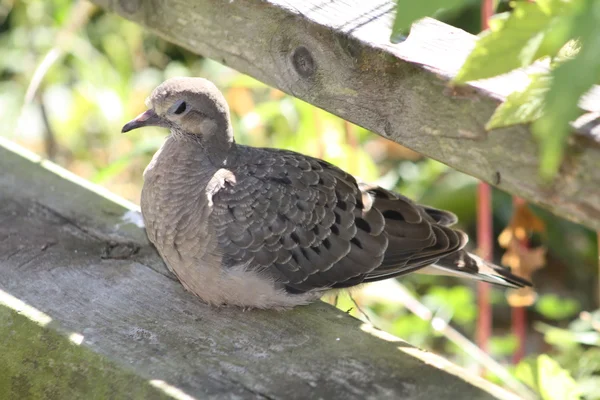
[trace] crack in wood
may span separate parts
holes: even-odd
[[[77,220],[72,217],[66,216],[58,212],[50,207],[39,202],[34,200],[33,204],[37,207],[53,217],[58,220],[60,224],[70,226],[74,228],[85,236],[98,241],[103,241],[102,235],[94,231],[90,228],[80,224]],[[34,211],[38,213],[40,211]]]
[[[4,261],[8,261],[13,257],[25,249],[25,247],[23,246],[19,246],[17,249],[10,253],[8,253],[4,259]]]
[[[218,381],[229,386],[237,387],[247,392],[256,396],[261,399],[268,400],[277,400],[281,397],[273,397],[262,392],[252,388],[247,385],[228,376],[226,371],[221,370],[221,375],[214,375],[213,378]]]
[[[41,256],[45,254],[41,251],[31,256],[28,260],[17,263],[18,264],[14,267],[18,269],[23,269],[30,265],[32,262],[41,257]]]

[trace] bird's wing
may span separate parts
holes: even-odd
[[[498,266],[488,262],[464,250],[469,238],[462,232],[449,227],[457,222],[456,216],[449,212],[426,206],[418,205],[398,194],[376,187],[372,187],[362,184],[361,189],[373,195],[373,207],[377,208],[384,216],[386,225],[385,230],[389,239],[389,245],[381,266],[365,275],[363,282],[370,282],[402,275],[414,271],[439,275],[446,275],[482,281],[506,287],[515,288],[531,286],[530,282],[511,273],[510,269]],[[419,249],[419,245],[407,245],[407,238],[418,236],[411,233],[414,228],[424,236],[428,225],[433,233],[431,242],[424,241],[429,246]],[[398,207],[407,208],[414,210],[414,220],[407,220],[405,215],[411,215],[403,211],[401,219],[397,214]],[[414,223],[418,220],[417,212],[423,220],[415,226]]]
[[[445,226],[455,220],[452,214],[437,210],[421,208],[404,197],[377,187],[358,184],[352,176],[326,162],[291,152],[274,152],[264,149],[253,156],[252,160],[233,169],[235,183],[224,185],[212,196],[213,210],[210,218],[216,232],[225,267],[243,264],[266,273],[291,292],[305,292],[313,289],[345,287],[410,272],[430,264],[463,246],[466,241],[463,235]]]

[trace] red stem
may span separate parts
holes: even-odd
[[[598,264],[599,280],[598,283],[598,304],[600,304],[600,231],[598,231],[597,234],[597,244]]]
[[[478,186],[477,199],[477,241],[480,254],[484,259],[490,261],[493,249],[492,203],[491,186],[481,181]],[[490,303],[490,287],[488,283],[480,282],[478,285],[478,303],[479,315],[477,323],[477,343],[481,349],[487,352],[489,339],[491,335],[492,325],[492,309]]]
[[[518,364],[522,360],[525,355],[525,346],[527,335],[527,316],[525,307],[512,307],[512,328],[513,334],[517,337],[518,341],[518,346],[512,358],[513,364]]]
[[[493,246],[492,216],[491,209],[491,189],[486,183],[480,183],[478,189],[478,240],[479,248],[485,260],[491,261]],[[483,350],[487,351],[488,342],[491,335],[492,317],[492,311],[489,302],[489,285],[484,283],[479,283],[478,290],[478,303],[479,307],[478,334],[477,341],[479,345]],[[513,363],[517,363],[525,356],[525,345],[527,333],[527,326],[526,309],[523,307],[514,307],[512,310],[512,331],[518,339],[518,347],[513,356]],[[481,24],[482,30],[489,29],[489,20],[494,12],[493,0],[482,0],[481,13]],[[524,203],[522,199],[514,197],[514,206]],[[519,244],[528,248],[529,242],[525,239]]]
[[[493,248],[493,237],[492,214],[491,206],[492,202],[491,187],[484,182],[480,182],[478,186],[477,199],[477,242],[481,256],[486,260],[491,260]],[[490,285],[481,281],[478,285],[478,306],[477,335],[476,340],[479,347],[484,351],[488,352],[488,344],[492,329],[492,309],[490,303]],[[493,0],[482,0],[481,13],[481,26],[483,31],[489,27],[488,22],[489,18],[493,15]]]
[[[513,334],[518,338],[518,346],[513,356],[512,362],[517,365],[525,355],[525,347],[527,336],[527,316],[525,307],[512,307],[512,328]],[[513,204],[514,208],[525,204],[524,200],[517,197],[513,197]],[[525,238],[519,242],[519,246],[529,247],[529,242],[527,238]]]
[[[485,30],[489,28],[489,24],[488,22],[490,18],[494,13],[494,1],[492,0],[482,0],[481,13],[481,26],[482,30]]]

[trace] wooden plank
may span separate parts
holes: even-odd
[[[123,399],[127,398],[144,399],[168,399],[172,398],[158,387],[152,385],[149,381],[119,367],[105,358],[82,346],[78,346],[71,340],[51,329],[40,326],[23,314],[23,310],[17,311],[8,307],[0,307],[0,335],[2,339],[0,361],[0,393],[3,399]],[[0,304],[7,300],[13,305],[19,303],[0,291]]]
[[[458,70],[474,43],[475,36],[431,19],[425,19],[415,25],[407,41],[393,45],[388,41],[395,2],[391,0],[243,0],[156,0],[152,1],[126,0],[93,0],[98,4],[144,26],[163,37],[192,51],[214,59],[423,154],[544,207],[559,215],[600,231],[600,111],[600,91],[597,86],[582,100],[581,107],[589,112],[575,124],[576,134],[572,138],[559,176],[549,186],[538,178],[537,146],[526,125],[486,132],[484,126],[501,100],[511,91],[524,88],[527,82],[525,72],[519,71],[457,89],[448,89],[447,82]]]
[[[160,388],[179,394],[179,399],[297,399],[314,398],[341,399],[458,399],[512,399],[516,397],[434,355],[418,350],[395,338],[384,340],[369,333],[374,329],[322,302],[286,312],[266,311],[245,311],[235,308],[210,308],[186,291],[168,272],[146,239],[143,230],[122,220],[127,208],[73,182],[70,174],[50,163],[28,160],[0,146],[0,329],[0,392],[3,398],[44,398],[40,393],[53,394],[52,398],[161,398]]]

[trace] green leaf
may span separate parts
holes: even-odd
[[[396,14],[392,30],[392,34],[390,40],[394,43],[401,41],[413,22],[427,16],[432,16],[445,10],[454,9],[460,9],[470,3],[474,3],[474,0],[433,0],[425,1],[403,0],[397,0]]]
[[[541,117],[545,98],[548,91],[551,80],[551,75],[537,74],[535,75],[530,75],[531,82],[524,91],[511,93],[504,102],[496,110],[487,124],[485,129],[489,130],[519,124],[529,123]]]
[[[571,317],[579,311],[580,307],[579,303],[576,300],[569,298],[562,299],[556,295],[552,294],[547,294],[540,297],[536,303],[536,310],[541,313],[544,317],[556,320],[560,320]]]
[[[589,316],[585,316],[588,318],[583,318],[581,317],[573,321],[569,325],[569,330],[576,332],[594,331],[598,333],[600,338],[600,333],[596,328],[600,323],[600,309],[599,309],[592,312],[588,312]]]
[[[535,60],[548,56],[554,57],[558,55],[565,44],[570,38],[569,36],[572,23],[572,19],[570,14],[567,16],[555,17],[550,20],[545,30],[543,38],[534,57]]]
[[[600,333],[594,330],[582,331],[575,331],[571,329],[570,330],[554,327],[544,323],[536,322],[534,325],[536,329],[544,334],[546,342],[560,348],[573,348],[580,344],[592,346],[600,346]]]
[[[532,131],[534,135],[540,142],[540,174],[547,179],[552,178],[557,172],[561,163],[567,136],[571,130],[569,123],[578,117],[580,113],[578,106],[578,100],[600,77],[600,2],[593,0],[585,0],[585,6],[573,21],[571,36],[580,38],[580,50],[573,58],[558,65],[552,72],[553,80],[546,97],[543,112],[543,116],[532,125]]]
[[[518,348],[519,340],[514,334],[510,334],[503,336],[495,336],[491,337],[489,341],[489,345],[490,353],[494,355],[500,355],[504,356],[513,354]]]
[[[518,2],[508,18],[503,17],[490,26],[495,29],[489,31],[478,40],[475,47],[454,79],[454,83],[464,83],[468,81],[488,78],[505,73],[517,68],[529,65],[538,58],[558,51],[566,39],[559,46],[550,44],[556,43],[556,39],[549,41],[545,40],[550,28],[554,26],[553,20],[555,17],[550,13],[545,12],[537,3],[523,2]],[[544,42],[544,51],[540,52],[541,47]]]
[[[578,380],[579,387],[586,399],[598,399],[599,397],[600,380],[600,376],[587,376]]]
[[[509,18],[511,14],[512,13],[506,12],[496,14],[492,15],[488,21],[488,23],[490,31],[496,31],[500,30]]]
[[[573,400],[580,399],[580,392],[576,383],[568,371],[564,369],[555,361],[547,355],[543,354],[532,360],[523,360],[516,368],[516,376],[528,385],[535,389],[544,400]]]
[[[477,313],[475,305],[474,294],[472,290],[465,286],[461,286],[445,287],[437,286],[430,289],[427,294],[423,299],[424,303],[431,309],[442,309],[452,315],[452,320],[457,323],[463,325],[468,325],[474,322]]]

